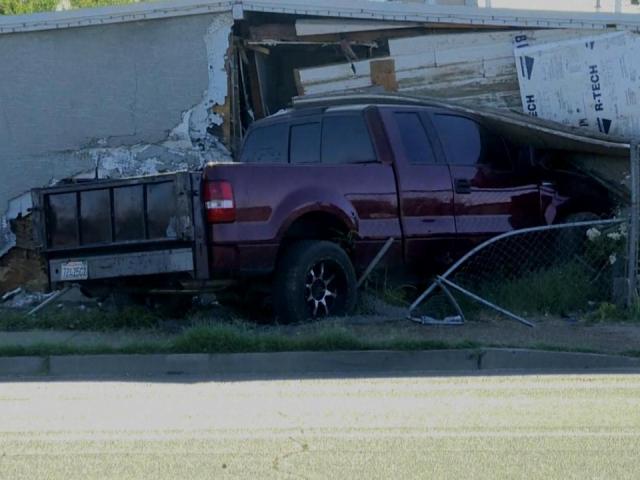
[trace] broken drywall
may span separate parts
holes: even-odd
[[[231,155],[218,136],[224,119],[216,108],[225,105],[227,94],[226,56],[234,20],[231,13],[224,13],[214,17],[203,38],[206,49],[208,81],[208,87],[199,103],[185,110],[178,125],[167,133],[164,141],[157,143],[141,143],[133,145],[112,146],[114,137],[91,142],[93,146],[66,152],[51,152],[52,156],[60,156],[65,159],[65,164],[87,166],[70,172],[63,177],[49,179],[49,186],[67,179],[97,179],[133,177],[200,168],[207,162],[231,161]],[[11,228],[11,221],[29,214],[31,207],[31,198],[28,192],[9,202],[4,214],[0,216],[0,258],[16,245],[16,237]]]
[[[194,144],[199,145],[204,150],[210,147],[216,147],[217,140],[211,133],[211,126],[221,127],[223,120],[222,116],[216,111],[216,107],[223,106],[226,100],[228,80],[226,68],[226,56],[229,45],[229,40],[233,23],[232,14],[225,14],[219,16],[212,22],[204,37],[207,52],[208,88],[204,95],[202,102],[192,109],[189,118],[189,129],[190,137]]]
[[[30,212],[32,207],[31,197],[29,193],[26,193],[9,201],[9,205],[7,211],[0,219],[0,257],[6,254],[16,243],[16,237],[14,233],[11,229],[10,220],[12,220],[27,216]]]

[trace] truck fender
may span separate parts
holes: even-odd
[[[281,225],[277,235],[278,240],[281,240],[294,222],[306,214],[310,213],[319,212],[330,214],[334,216],[338,219],[346,226],[349,231],[358,231],[358,218],[357,213],[353,205],[342,195],[329,189],[313,187],[297,190],[286,196],[279,205],[274,209],[273,219]]]

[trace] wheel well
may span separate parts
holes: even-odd
[[[353,250],[354,232],[339,218],[331,213],[321,212],[312,212],[303,215],[292,223],[284,234],[280,249],[281,252],[285,246],[299,240],[328,240],[340,244],[350,255]]]

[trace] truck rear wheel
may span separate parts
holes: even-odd
[[[332,316],[342,316],[353,312],[357,298],[357,289],[355,271],[349,258],[342,248],[336,244],[328,241],[300,241],[288,247],[278,264],[274,288],[274,306],[278,320],[282,323],[289,323]]]

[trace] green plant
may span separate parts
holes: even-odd
[[[587,316],[587,320],[591,322],[595,322],[610,321],[616,319],[620,319],[624,318],[625,314],[619,307],[609,302],[601,302],[594,311],[590,312]]]
[[[128,329],[132,330],[154,328],[159,324],[159,317],[150,310],[143,307],[130,307],[122,310],[106,311],[94,309],[79,310],[69,307],[61,310],[49,309],[32,317],[27,317],[25,313],[8,311],[4,310],[0,312],[0,331],[14,331],[36,329],[81,330],[107,331],[112,330]]]
[[[503,307],[518,313],[560,314],[585,309],[589,301],[593,301],[603,294],[595,283],[591,281],[592,272],[583,264],[576,262],[572,262],[533,272],[520,278],[507,282],[499,280],[480,286],[479,294]]]
[[[59,0],[0,0],[0,14],[5,15],[14,15],[27,14],[44,11],[52,11],[56,6]]]
[[[0,15],[18,15],[49,11],[54,11],[60,0],[0,0]],[[136,3],[140,0],[71,0],[70,3],[71,8],[91,8]]]

